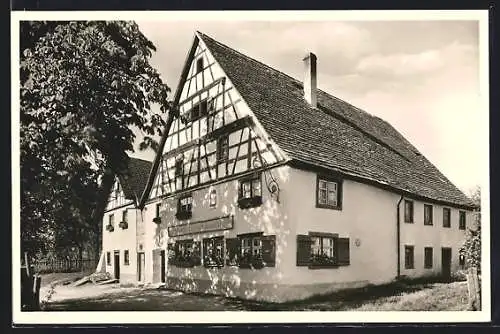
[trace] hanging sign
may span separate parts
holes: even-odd
[[[232,229],[234,224],[234,216],[231,215],[208,220],[196,222],[193,222],[186,224],[168,227],[168,233],[169,237],[181,236],[181,235],[202,233],[206,232],[223,230]]]

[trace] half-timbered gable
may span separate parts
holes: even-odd
[[[205,45],[197,36],[187,60],[176,98],[179,112],[179,116],[172,124],[163,149],[162,159],[157,171],[149,198],[153,199],[162,196],[172,194],[212,182],[219,181],[256,169],[266,168],[283,160],[278,148],[265,138],[269,138],[231,82]]]

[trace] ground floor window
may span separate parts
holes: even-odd
[[[224,267],[224,239],[221,235],[220,237],[208,238],[203,240],[203,263],[205,267]]]
[[[108,266],[111,265],[111,254],[110,252],[106,252],[106,263]]]
[[[129,250],[124,250],[124,265],[128,265],[130,264],[129,261],[130,261],[129,258]]]
[[[425,247],[424,250],[424,267],[425,269],[429,269],[433,267],[433,248],[431,247]]]
[[[201,255],[200,242],[191,240],[184,240],[176,241],[174,247],[174,258],[173,265],[180,267],[192,267],[196,266],[201,265]]]
[[[297,266],[307,266],[313,269],[316,268],[334,268],[336,267],[350,264],[350,243],[349,238],[342,238],[337,235],[339,234],[331,233],[310,232],[308,235],[297,235]]]
[[[274,235],[265,235],[261,232],[257,233],[243,234],[235,238],[226,239],[226,264],[230,266],[237,266],[241,268],[248,268],[259,269],[265,267],[275,267],[275,241],[276,239]]]
[[[405,245],[405,269],[414,269],[414,246]]]

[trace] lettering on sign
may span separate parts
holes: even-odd
[[[171,237],[179,236],[189,234],[194,234],[212,231],[216,231],[223,230],[232,229],[234,224],[234,216],[230,215],[209,220],[194,222],[186,224],[175,226],[168,227],[168,235]]]

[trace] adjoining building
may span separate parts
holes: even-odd
[[[460,267],[458,252],[474,207],[472,202],[390,124],[317,88],[317,58],[310,52],[304,59],[304,79],[299,81],[216,41],[197,31],[184,66],[174,100],[179,113],[163,140],[139,201],[131,207],[137,218],[136,248],[137,266],[130,262],[130,271],[141,281],[166,284],[168,288],[273,301],[286,301],[345,288],[388,282],[397,278],[436,275],[448,276]],[[134,244],[133,240],[114,241],[108,236],[102,240],[104,249],[121,249],[119,243],[109,247],[106,242]],[[116,208],[105,214],[104,223],[116,212]]]

